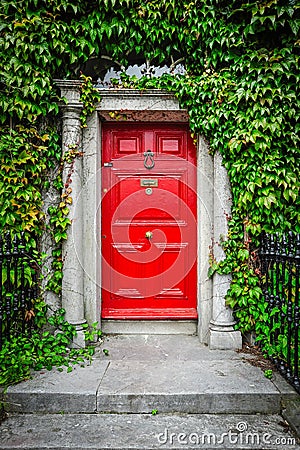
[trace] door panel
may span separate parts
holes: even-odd
[[[196,300],[196,261],[197,255],[196,220],[196,151],[187,126],[182,124],[105,123],[103,127],[102,143],[103,153],[102,186],[102,318],[185,319],[197,317]],[[144,154],[148,149],[153,153],[154,167],[150,169],[146,168]]]

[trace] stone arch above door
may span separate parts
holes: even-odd
[[[57,84],[68,103],[63,108],[63,146],[65,150],[72,144],[80,142],[83,158],[77,159],[74,168],[72,189],[76,197],[70,211],[72,226],[69,233],[69,238],[63,250],[65,259],[62,298],[63,306],[66,310],[66,318],[77,326],[80,341],[81,325],[86,322],[92,323],[100,320],[101,300],[99,254],[101,250],[99,220],[100,209],[101,167],[101,122],[109,120],[188,122],[188,113],[181,109],[177,100],[169,93],[157,90],[140,91],[121,89],[100,89],[102,100],[97,106],[95,113],[88,119],[87,127],[82,131],[80,127],[80,111],[82,107],[80,100],[80,81],[63,81],[57,80]],[[198,301],[199,319],[197,328],[200,342],[207,344],[212,348],[229,349],[241,347],[241,333],[233,329],[235,324],[231,311],[225,304],[225,296],[230,284],[231,276],[214,274],[213,278],[208,278],[209,256],[213,246],[215,259],[220,260],[224,257],[222,249],[217,244],[221,235],[226,236],[227,232],[226,214],[230,214],[230,188],[225,168],[222,165],[222,158],[218,152],[212,158],[203,139],[199,137],[197,141],[198,175],[197,187],[198,193]]]

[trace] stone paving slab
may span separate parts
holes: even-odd
[[[117,412],[146,413],[155,408],[162,412],[205,413],[279,413],[281,408],[281,397],[280,393],[274,384],[264,377],[261,370],[242,360],[232,360],[182,361],[175,360],[162,362],[130,361],[111,361],[98,389],[97,402],[97,412]]]
[[[200,344],[197,336],[181,335],[157,335],[146,334],[142,335],[124,335],[106,336],[104,340],[103,347],[109,350],[108,360],[125,360],[161,361],[172,360],[197,361],[218,360],[239,359],[243,356],[235,351],[228,350],[224,351],[220,350],[210,350],[207,346]]]
[[[11,417],[0,425],[0,448],[8,450],[32,450],[55,449],[91,450],[122,449],[126,450],[161,449],[172,450],[201,448],[206,450],[213,449],[231,450],[250,449],[300,450],[299,444],[280,416],[256,415],[162,415],[117,415],[105,414],[35,415],[28,414]]]
[[[110,362],[102,360],[95,359],[92,364],[84,367],[74,366],[72,373],[60,372],[55,369],[49,372],[45,370],[35,374],[33,378],[9,388],[5,397],[8,402],[7,407],[9,411],[30,413],[35,412],[45,412],[92,413],[96,411],[96,395],[99,384]]]

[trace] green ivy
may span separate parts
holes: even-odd
[[[6,387],[31,377],[33,371],[39,371],[43,369],[51,370],[55,366],[60,372],[65,369],[69,372],[73,371],[73,366],[78,364],[83,366],[91,360],[95,350],[94,345],[88,345],[84,348],[74,348],[72,341],[76,334],[76,330],[74,326],[65,321],[64,317],[65,311],[62,309],[56,311],[45,320],[47,307],[41,302],[36,311],[35,327],[30,331],[12,336],[10,340],[5,341],[0,353],[0,386]],[[84,329],[86,341],[93,341],[95,337],[100,337],[101,333],[94,324],[91,330],[89,330],[87,324]]]
[[[44,230],[41,190],[48,181],[47,174],[54,167],[61,168],[62,156],[58,147],[59,123],[59,99],[54,80],[58,78],[77,79],[81,76],[83,83],[81,98],[85,105],[82,115],[82,127],[86,126],[86,119],[100,99],[92,87],[89,70],[102,55],[126,67],[129,57],[149,60],[155,65],[171,64],[183,58],[186,71],[185,75],[166,75],[154,79],[130,80],[124,74],[121,81],[125,87],[158,88],[172,91],[189,113],[191,130],[204,136],[212,153],[220,151],[231,182],[232,194],[232,214],[228,219],[229,233],[222,244],[226,254],[226,260],[216,265],[212,254],[210,272],[232,273],[232,283],[227,296],[228,305],[233,307],[241,332],[254,330],[261,335],[269,331],[261,325],[266,323],[266,306],[263,299],[255,264],[258,237],[262,231],[271,232],[300,231],[299,186],[300,76],[299,65],[300,43],[300,6],[296,0],[232,0],[154,0],[142,3],[135,0],[94,0],[90,1],[60,0],[47,1],[29,0],[2,0],[0,10],[0,143],[1,173],[0,189],[3,200],[0,215],[0,228],[8,230]],[[57,244],[51,288],[59,293],[62,266],[60,244],[66,238],[69,225],[67,199],[71,198],[58,175],[56,185],[61,191],[61,202],[49,210],[53,237]]]
[[[98,90],[93,86],[92,78],[81,74],[80,77],[82,79],[82,83],[80,87],[81,92],[80,96],[80,100],[83,104],[83,108],[82,108],[80,117],[82,129],[87,127],[87,118],[94,112],[96,108],[96,104],[101,101],[101,96]]]
[[[46,147],[49,137],[47,134],[40,136],[34,127],[27,129],[20,125],[14,130],[8,127],[4,127],[0,136],[0,193],[2,201],[2,206],[0,214],[0,223],[1,229],[14,229],[17,231],[21,230],[23,225],[25,230],[30,231],[35,228],[37,223],[42,219],[41,214],[41,206],[42,202],[41,191],[41,177],[46,168],[46,157],[45,153]]]

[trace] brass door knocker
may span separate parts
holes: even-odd
[[[145,168],[150,170],[151,169],[155,166],[154,157],[154,153],[150,150],[146,150],[148,151],[144,152],[144,166]]]

